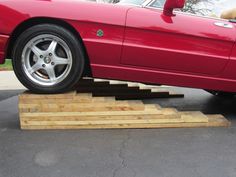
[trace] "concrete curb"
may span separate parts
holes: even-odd
[[[13,71],[0,71],[0,90],[17,90],[26,89],[18,80],[15,75]]]

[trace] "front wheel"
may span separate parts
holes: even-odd
[[[78,81],[82,75],[84,68],[85,60],[81,44],[75,36],[69,31],[62,27],[56,25],[48,24],[40,24],[32,27],[28,29],[20,35],[15,44],[13,51],[13,65],[14,71],[16,75],[23,85],[32,91],[36,93],[59,93],[67,91],[71,89]]]

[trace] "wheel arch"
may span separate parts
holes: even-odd
[[[7,58],[13,59],[12,58],[12,51],[15,43],[19,35],[23,33],[24,31],[33,26],[40,24],[46,24],[44,23],[59,25],[57,26],[61,26],[73,33],[77,38],[81,44],[83,48],[85,57],[85,66],[83,75],[86,76],[92,76],[92,71],[91,69],[89,57],[85,46],[83,41],[78,31],[71,25],[67,22],[61,19],[52,18],[44,17],[36,17],[27,20],[23,22],[16,27],[12,33],[8,44],[7,53]]]

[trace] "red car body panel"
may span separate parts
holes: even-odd
[[[127,17],[124,45],[124,49],[122,55],[122,63],[132,65],[142,66],[152,68],[185,72],[206,74],[213,75],[217,75],[223,71],[229,59],[230,54],[235,41],[235,29],[228,29],[220,27],[216,27],[214,24],[217,20],[208,18],[204,19],[200,17],[183,14],[179,14],[173,17],[163,16],[161,10],[140,8],[138,8],[129,10]]]
[[[10,0],[5,2],[0,5],[0,13],[2,24],[0,29],[0,33],[10,35],[16,27],[25,21],[31,18],[43,17],[47,17],[66,20],[65,21],[73,26],[79,33],[82,38],[87,50],[89,57],[91,63],[99,63],[106,64],[106,62],[115,61],[111,64],[118,64],[120,58],[124,32],[125,26],[126,15],[127,11],[130,7],[110,5],[104,4],[99,4],[92,2],[71,1],[67,1],[33,0],[27,0],[23,2],[14,0]],[[103,38],[99,38],[96,34],[98,29],[103,29],[106,33]],[[20,17],[11,19],[10,17],[15,16],[16,13]],[[104,55],[105,52],[110,52],[110,55]],[[12,9],[18,10],[14,12]],[[7,18],[5,14],[9,14]]]
[[[4,61],[6,48],[9,37],[8,35],[0,35],[0,63],[3,63]]]
[[[230,57],[230,59],[225,70],[224,71],[221,75],[222,78],[226,78],[232,80],[230,81],[235,82],[236,78],[236,70],[235,72],[236,66],[236,45],[234,45],[234,49],[233,47],[232,53]]]
[[[106,4],[99,4],[91,2],[83,2],[71,0],[27,0],[23,1],[13,0],[2,0],[0,3],[0,63],[3,63],[8,49],[8,44],[12,34],[17,27],[28,20],[36,18],[46,18],[59,19],[63,20],[72,26],[80,35],[87,51],[91,66],[93,77],[134,81],[190,87],[225,91],[236,92],[236,48],[235,44],[236,32],[234,24],[232,23],[233,28],[225,28],[214,25],[215,22],[231,23],[224,20],[205,18],[179,13],[173,17],[162,16],[162,10],[127,6]],[[97,36],[97,32],[100,28],[104,31],[104,36],[101,37]]]

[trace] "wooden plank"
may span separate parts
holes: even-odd
[[[21,115],[21,120],[24,121],[37,121],[39,122],[44,121],[48,122],[52,121],[53,122],[58,122],[56,121],[62,122],[66,125],[67,123],[71,121],[73,122],[80,121],[84,122],[89,121],[95,121],[93,122],[99,121],[103,122],[104,121],[111,121],[111,123],[114,119],[114,123],[118,123],[115,121],[129,121],[135,123],[135,121],[149,121],[149,123],[154,122],[159,122],[157,121],[164,122],[170,122],[175,120],[173,119],[183,122],[193,122],[191,123],[198,122],[208,122],[208,117],[200,113],[191,113],[183,115],[184,114],[176,113],[178,114],[168,115],[127,115],[123,116],[117,115],[109,116],[111,115],[102,115],[98,116],[94,115],[83,115],[77,116],[79,115],[67,116],[40,116],[41,115],[32,117],[30,115],[29,117]]]
[[[50,121],[50,120],[54,121],[56,120],[61,121],[66,120],[64,121],[71,120],[104,120],[102,119],[111,120],[117,120],[128,119],[132,120],[141,119],[179,119],[181,118],[187,121],[188,119],[192,119],[193,122],[197,121],[197,122],[201,121],[205,122],[208,121],[208,117],[200,112],[195,112],[187,114],[178,113],[166,114],[146,114],[138,115],[140,114],[135,114],[136,110],[134,114],[120,115],[118,114],[114,115],[108,114],[106,115],[102,114],[98,115],[92,114],[88,115],[87,113],[83,114],[79,114],[65,115],[64,114],[56,115],[50,114],[50,116],[48,116],[48,114],[41,115],[43,114],[36,114],[35,112],[34,116],[30,116],[33,114],[21,114],[23,120],[46,120]]]
[[[31,107],[38,106],[42,106],[55,107],[53,106],[61,107],[65,107],[63,106],[70,107],[70,106],[73,107],[78,106],[83,107],[106,106],[115,106],[120,105],[135,106],[139,105],[144,107],[144,104],[140,101],[129,101],[131,102],[126,101],[122,101],[106,102],[90,103],[73,103],[73,102],[66,104],[62,103],[58,103],[57,100],[52,103],[47,103],[47,101],[40,103],[35,103],[29,104],[21,103],[19,104],[19,108]]]
[[[39,105],[33,104],[35,105],[23,104],[19,105],[19,110],[20,108],[21,112],[57,112],[86,112],[91,111],[89,112],[106,111],[129,111],[140,110],[144,110],[144,105],[136,104],[137,105],[122,104],[118,104],[114,105],[106,103],[102,104],[101,103],[97,105],[89,105],[67,104],[47,104]],[[25,111],[25,109],[28,109],[28,111]]]
[[[52,103],[56,103],[54,102],[61,104],[78,103],[76,104],[83,103],[93,103],[114,102],[116,101],[114,97],[94,97],[88,98],[76,96],[72,98],[68,98],[52,99],[43,99],[45,98],[39,99],[27,99],[23,98],[22,100],[20,97],[19,101],[20,103],[25,104],[39,104]]]
[[[18,97],[21,99],[42,99],[42,98],[47,99],[51,99],[66,98],[73,98],[76,94],[76,92],[74,91],[66,93],[60,94],[34,94],[30,93],[27,91],[25,92]]]
[[[30,125],[22,125],[21,128],[25,130],[32,130],[57,129],[103,129],[119,129],[130,128],[128,129],[135,128],[135,129],[140,128],[144,129],[147,128],[190,128],[209,127],[226,127],[230,126],[230,123],[225,118],[221,117],[215,118],[210,116],[209,121],[208,123],[180,123],[152,124],[148,123],[148,124],[125,124],[105,125],[73,125],[69,126],[53,125],[46,125],[42,126],[34,125],[36,126]]]
[[[102,111],[100,112],[51,112],[47,113],[43,112],[37,113],[21,113],[21,116],[24,117],[47,117],[64,116],[114,116],[121,115],[119,116],[133,115],[137,116],[142,115],[150,115],[163,114],[163,111],[108,111],[102,112]],[[169,110],[168,112],[164,115],[168,115],[169,114]]]
[[[181,114],[174,114],[172,115],[146,115],[138,116],[134,115],[122,116],[116,115],[118,116],[60,116],[50,117],[46,116],[44,117],[40,116],[36,117],[21,117],[21,120],[24,121],[42,121],[40,120],[47,121],[85,121],[90,120],[88,121],[97,120],[138,120],[157,119],[181,119]],[[205,116],[204,119],[206,119]]]
[[[89,112],[47,112],[49,113],[43,112],[37,112],[33,113],[29,112],[29,113],[22,112],[21,115],[21,116],[26,117],[38,117],[43,116],[41,117],[49,116],[47,117],[62,116],[108,116],[106,115],[112,116],[121,115],[119,116],[134,115],[156,115],[160,114],[165,115],[176,114],[176,110],[174,109],[166,108],[160,109],[162,110],[156,109],[154,110],[145,108],[145,110],[141,111],[137,110],[133,111],[113,111]]]
[[[46,100],[43,102],[27,104],[24,101],[19,103],[19,108],[20,112],[70,112],[86,112],[91,111],[89,112],[102,111],[127,111],[140,110],[144,110],[144,104],[140,101],[128,101],[130,102],[124,101],[118,101],[106,102],[86,103],[68,103],[66,104],[62,102],[62,103],[55,101],[53,103],[49,103],[48,104]]]
[[[140,119],[132,120],[134,119],[128,120],[130,119],[111,120],[103,120],[105,119],[97,120],[88,120],[64,121],[43,121],[45,120],[37,121],[30,120],[26,121],[22,121],[24,122],[24,125],[30,124],[31,125],[62,125],[66,126],[75,125],[108,125],[133,124],[157,124],[176,123],[188,123],[186,122],[196,123],[200,122],[201,123],[205,121],[206,122],[208,122],[208,120],[204,120],[204,121],[196,119],[193,120],[195,121],[185,119],[187,118],[167,119],[159,119],[161,118],[152,119],[148,118],[150,119]],[[199,121],[196,121],[197,120]]]
[[[109,124],[111,125],[116,124],[133,124],[131,123],[138,124],[148,124],[146,123],[154,124],[161,123],[159,124],[166,123],[196,123],[203,122],[207,123],[209,119],[205,116],[203,116],[195,117],[191,115],[175,115],[169,116],[158,115],[154,116],[148,116],[144,117],[140,116],[139,118],[136,116],[111,116],[113,117],[107,116],[99,116],[75,117],[72,119],[68,119],[64,117],[63,119],[59,120],[58,117],[52,117],[44,119],[40,117],[28,118],[22,118],[22,124],[39,125],[87,125],[91,125],[104,124],[102,125]]]

